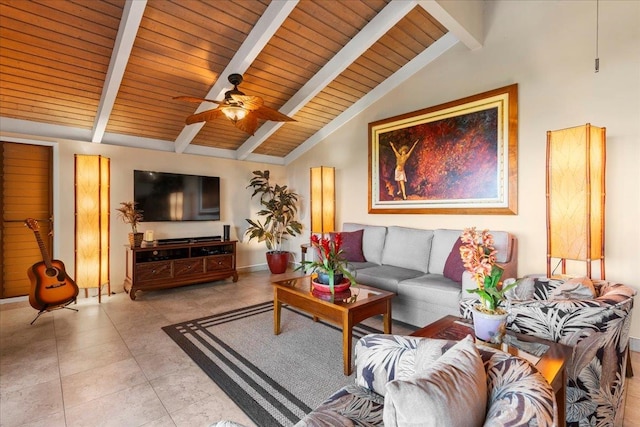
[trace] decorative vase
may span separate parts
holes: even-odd
[[[290,252],[284,251],[271,251],[266,253],[267,263],[272,274],[281,274],[285,272],[287,268],[290,256]]]
[[[351,300],[353,296],[351,291],[348,287],[346,290],[332,293],[329,291],[322,291],[316,288],[318,285],[314,283],[314,286],[311,292],[313,296],[322,300],[334,303],[335,302],[346,302]]]
[[[330,280],[329,275],[327,272],[323,271],[318,271],[317,273],[317,277],[316,282],[320,283],[321,284],[328,285],[330,284]],[[343,273],[335,271],[334,274],[334,285],[337,284],[341,283],[344,277]]]
[[[341,293],[346,291],[351,287],[351,283],[348,279],[344,278],[339,282],[334,282],[334,288],[333,290],[334,294]],[[331,288],[329,284],[325,284],[318,282],[316,278],[315,280],[312,280],[312,291],[327,293],[331,293]]]
[[[140,232],[136,232],[138,233],[129,233],[128,237],[129,239],[130,247],[132,248],[137,247],[141,247],[142,242],[144,237],[144,233]]]
[[[505,329],[508,313],[500,314],[491,314],[481,311],[474,307],[473,310],[473,318],[474,330],[476,338],[483,341],[497,344],[501,344]]]

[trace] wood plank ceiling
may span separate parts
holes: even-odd
[[[216,0],[204,1],[186,0],[0,0],[0,134],[64,138],[215,156],[287,164],[460,40],[471,48],[480,46],[460,22],[436,1],[382,0]],[[172,98],[181,95],[220,100],[231,87],[226,77],[233,72],[243,74],[244,80],[239,89],[245,93],[262,97],[266,105],[294,118],[296,122],[262,122],[253,137],[234,127],[226,118],[186,126],[185,117],[217,106],[211,103],[193,104]],[[449,29],[433,16],[444,17]]]

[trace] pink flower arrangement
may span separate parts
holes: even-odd
[[[495,312],[500,311],[499,306],[500,302],[504,300],[504,293],[516,285],[515,283],[505,287],[501,287],[500,279],[504,270],[496,264],[496,255],[497,251],[494,246],[494,240],[492,235],[487,229],[481,232],[477,231],[475,227],[464,229],[461,238],[463,244],[460,248],[460,253],[465,269],[471,273],[478,284],[478,288],[469,290],[468,292],[478,294],[484,309],[489,312]]]
[[[497,252],[494,247],[494,240],[492,234],[487,230],[479,232],[474,227],[465,229],[461,236],[461,241],[465,244],[460,247],[460,253],[465,269],[471,273],[479,284],[483,283],[486,276],[490,275],[496,260],[495,256]]]

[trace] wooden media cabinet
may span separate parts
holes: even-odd
[[[225,279],[232,276],[234,283],[239,279],[236,269],[236,241],[223,241],[204,238],[193,238],[191,239],[174,239],[151,246],[131,248],[127,245],[126,258],[126,275],[124,283],[124,288],[132,300],[136,300],[136,291],[141,290],[155,290]]]

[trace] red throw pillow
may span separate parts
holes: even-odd
[[[350,232],[341,232],[342,240],[342,244],[341,248],[345,259],[350,262],[366,262],[362,249],[363,233],[363,229]]]
[[[462,242],[460,238],[458,238],[453,247],[446,261],[443,272],[444,277],[459,283],[462,283],[462,276],[465,269],[461,258],[460,251],[460,247],[462,246]]]

